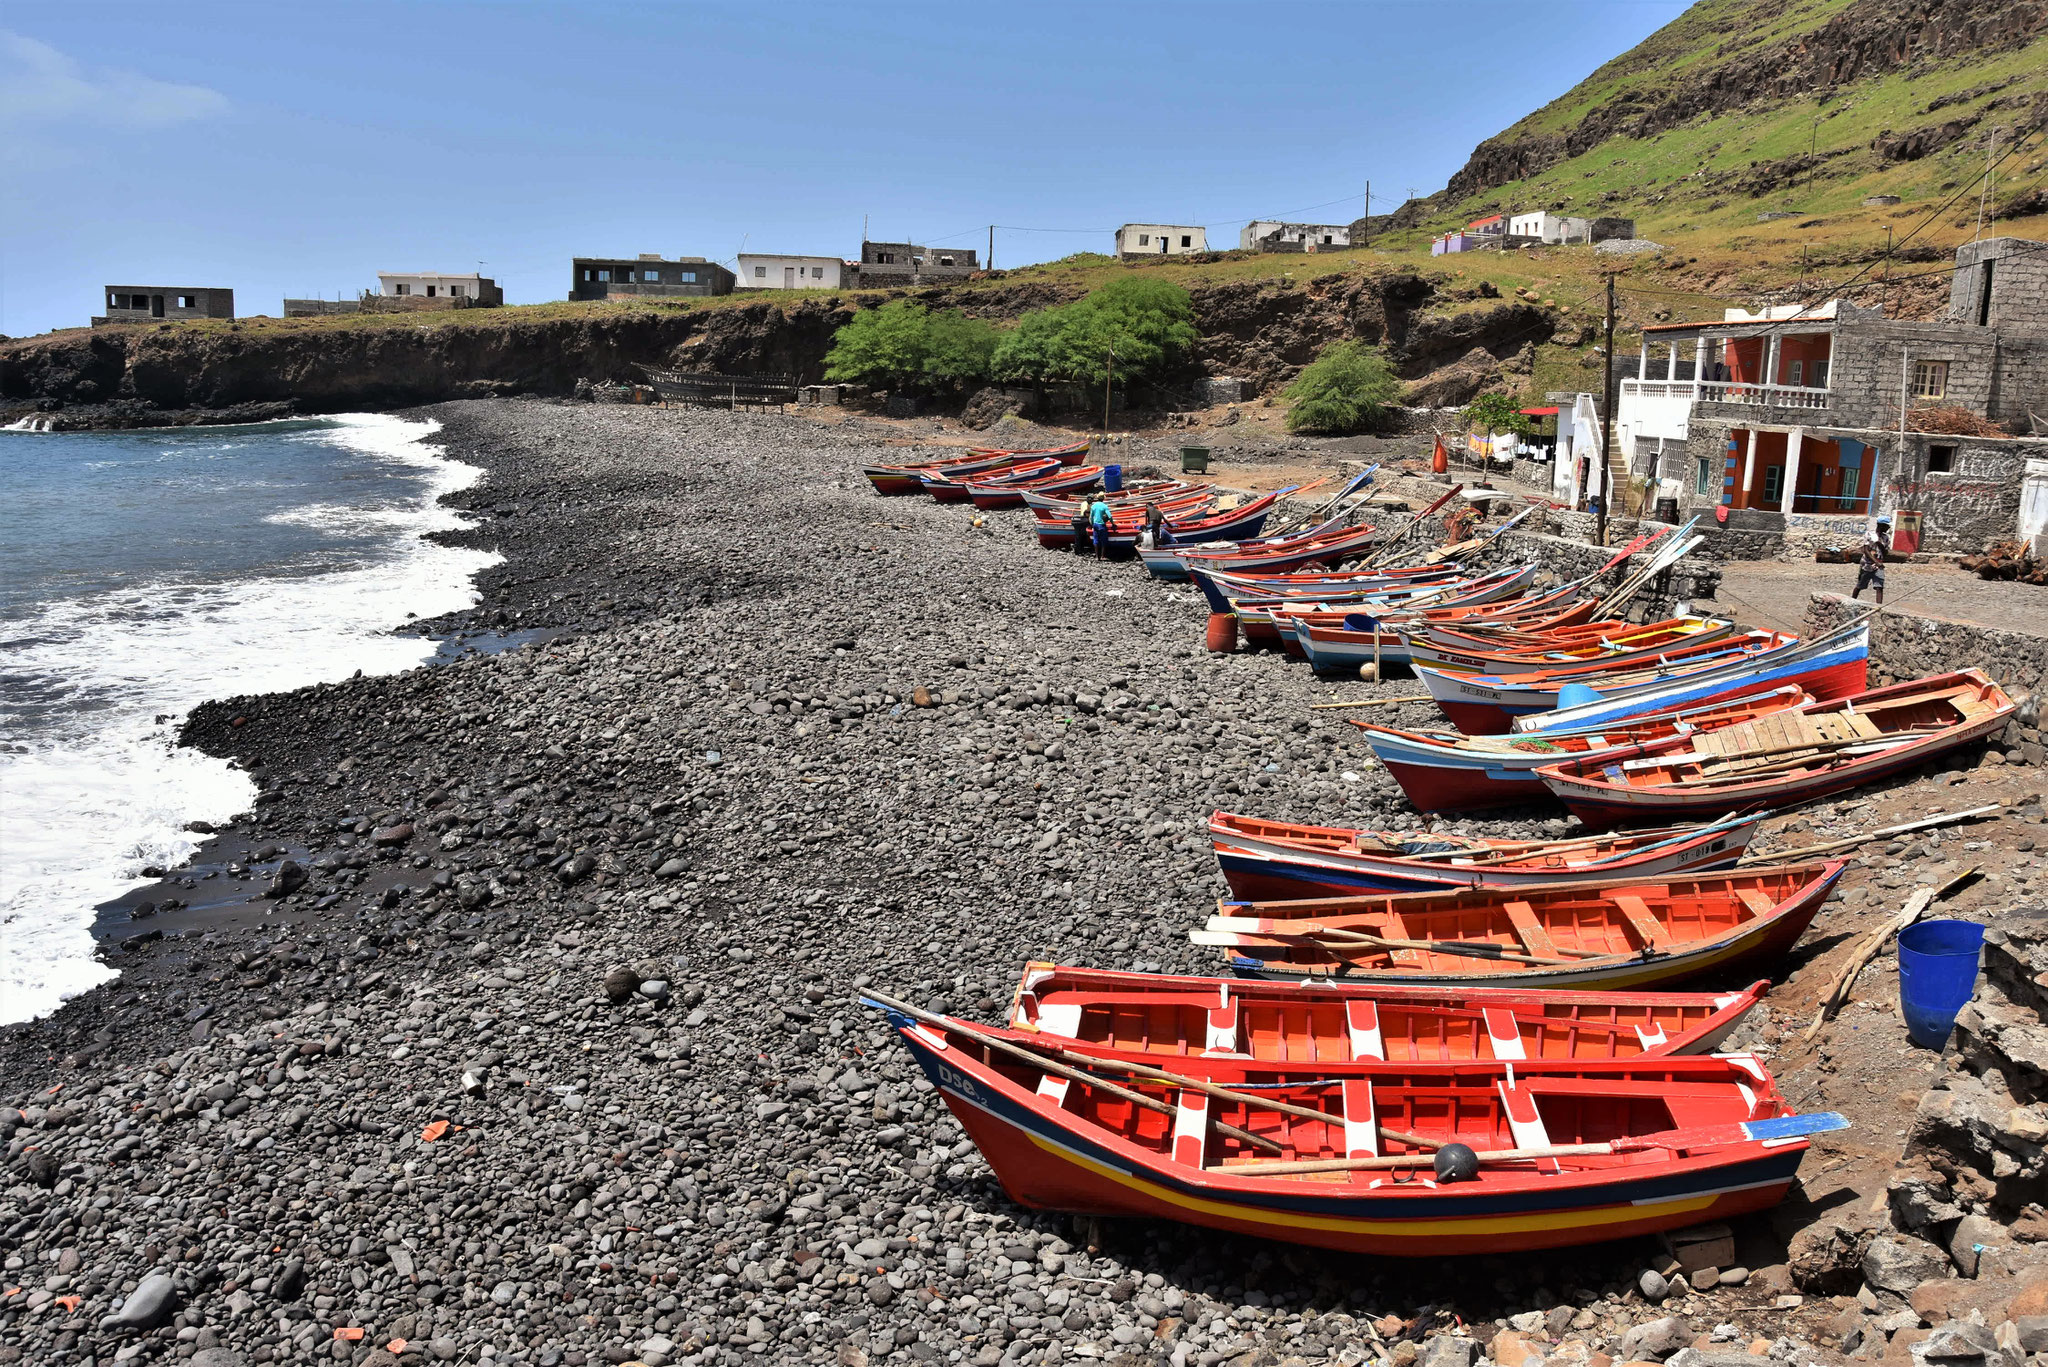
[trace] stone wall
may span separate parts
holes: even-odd
[[[2003,330],[2048,337],[2048,312],[2042,305],[2048,298],[2048,245],[2011,238],[1999,238],[1960,245],[1956,252],[1956,269],[1952,279],[1948,319],[1954,323],[1971,324],[1982,323]],[[1992,277],[1988,311],[1984,294],[1984,275],[1988,262]]]
[[[1870,618],[1872,687],[1968,667],[1980,668],[2017,699],[2048,694],[2048,636],[1999,630],[1887,610]],[[1818,634],[1851,617],[1867,612],[1870,606],[1836,593],[1813,592],[1803,624],[1808,634]],[[2040,734],[2035,728],[2016,723],[2008,728],[2007,743],[2012,746],[2033,745],[2023,758],[2040,763]],[[2035,708],[2023,705],[2022,713],[2035,716]]]

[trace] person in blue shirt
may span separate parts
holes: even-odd
[[[1110,515],[1109,505],[1104,497],[1098,494],[1093,501],[1089,510],[1089,520],[1097,558],[1107,558]]]

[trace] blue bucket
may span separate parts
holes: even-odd
[[[1104,467],[1102,479],[1103,486],[1106,491],[1112,493],[1120,492],[1122,488],[1121,464],[1109,464]]]
[[[1898,950],[1901,1006],[1910,1040],[1919,1047],[1938,1050],[1944,1046],[1957,1015],[1973,995],[1984,931],[1982,924],[1952,919],[1937,919],[1918,923],[1900,932]]]

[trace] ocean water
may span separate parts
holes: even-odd
[[[436,499],[475,481],[481,471],[448,458],[430,441],[436,424],[367,414],[246,426],[71,434],[0,430],[0,1024],[35,1017],[113,974],[94,957],[93,907],[134,887],[144,866],[180,863],[203,839],[182,829],[191,820],[219,821],[248,808],[256,790],[246,773],[172,743],[179,721],[199,701],[413,668],[434,654],[433,641],[387,633],[413,615],[430,618],[474,603],[473,577],[497,556],[431,544],[420,534],[464,523]]]

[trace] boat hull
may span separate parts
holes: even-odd
[[[1343,1252],[1411,1257],[1512,1252],[1574,1246],[1633,1237],[1770,1208],[1785,1196],[1807,1146],[1802,1142],[1766,1150],[1759,1142],[1662,1164],[1638,1177],[1548,1187],[1539,1180],[1465,1194],[1459,1187],[1419,1182],[1229,1182],[1179,1175],[1058,1120],[1044,1100],[987,1082],[976,1066],[916,1029],[899,1029],[899,1035],[990,1165],[1006,1193],[1021,1205],[1042,1210],[1158,1219]]]

